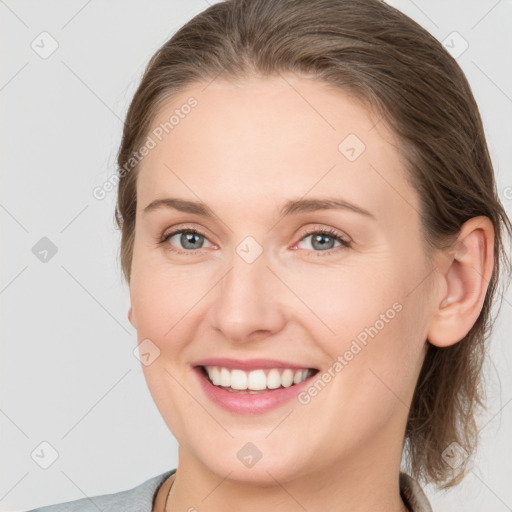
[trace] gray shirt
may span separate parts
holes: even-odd
[[[154,499],[159,488],[168,477],[176,472],[176,468],[172,470],[152,478],[132,489],[112,494],[102,495],[44,507],[30,510],[26,512],[147,512],[152,512]],[[418,483],[403,471],[400,475],[400,494],[405,504],[411,512],[432,512],[432,508]]]
[[[153,506],[153,501],[159,488],[169,476],[176,472],[176,468],[172,470],[154,477],[131,489],[113,494],[109,494],[80,499],[60,504],[46,506],[28,511],[26,512],[132,512],[152,512]]]

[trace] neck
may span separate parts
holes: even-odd
[[[361,512],[369,510],[386,510],[392,512],[408,512],[400,497],[399,482],[400,458],[395,458],[393,465],[385,455],[380,460],[376,457],[368,464],[361,463],[363,454],[359,453],[359,460],[341,462],[337,465],[329,465],[328,472],[305,467],[305,473],[296,473],[291,478],[275,477],[276,471],[266,471],[260,468],[259,474],[251,473],[251,481],[238,479],[230,472],[223,478],[210,471],[180,445],[178,470],[161,489],[165,494],[164,504],[154,511],[175,512],[179,510],[200,510],[206,506],[209,512],[220,512],[226,510],[226,503],[230,503],[230,509],[257,512],[267,509],[275,509],[285,512],[295,512],[300,508],[313,512],[329,510],[340,512]]]

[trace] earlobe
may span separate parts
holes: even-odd
[[[127,315],[130,322],[134,328],[137,328],[133,318],[132,308],[131,305],[128,311],[128,315]]]
[[[443,295],[434,297],[435,302],[434,311],[427,337],[428,341],[435,346],[442,347],[453,345],[465,337],[480,315],[494,267],[494,228],[488,217],[480,216],[468,220],[462,227],[458,238],[454,245],[455,249],[448,252],[448,263],[440,264]]]

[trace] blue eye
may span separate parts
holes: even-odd
[[[184,229],[175,231],[165,235],[160,241],[162,244],[171,240],[175,236],[179,235],[178,239],[183,248],[188,250],[185,252],[191,252],[203,248],[203,244],[206,239],[200,232],[194,229],[190,228],[191,229]]]
[[[165,245],[165,249],[182,254],[195,254],[196,251],[204,248],[204,243],[207,238],[200,232],[192,228],[188,228],[174,231],[164,235],[158,239],[158,244]],[[337,232],[331,229],[315,229],[308,232],[300,239],[299,243],[309,237],[312,237],[311,241],[312,251],[316,257],[331,254],[337,250],[351,247],[350,242],[341,237]],[[170,243],[173,237],[177,237],[177,242]],[[339,245],[336,247],[332,246],[336,241]],[[176,243],[182,247],[176,248]]]
[[[333,249],[345,248],[349,248],[351,245],[349,241],[343,238],[335,231],[331,229],[315,229],[306,233],[301,239],[301,241],[309,237],[312,237],[311,242],[312,249],[320,249],[313,252],[320,253],[314,255],[323,256],[321,253],[332,254]],[[337,242],[340,244],[337,248],[333,247],[333,242]]]

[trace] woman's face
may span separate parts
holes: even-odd
[[[130,322],[137,328],[148,386],[164,420],[180,444],[180,456],[224,478],[272,484],[317,471],[378,465],[375,454],[399,461],[410,402],[425,352],[432,298],[427,289],[432,269],[425,259],[420,231],[419,202],[415,191],[406,183],[404,166],[395,146],[397,142],[381,120],[338,89],[292,75],[280,78],[253,78],[237,85],[219,80],[189,87],[162,108],[153,123],[138,176],[136,226],[132,266]],[[319,373],[295,388],[290,399],[266,409],[228,409],[211,399],[204,385],[211,386],[195,367],[203,359],[216,357],[244,360],[269,359],[282,361],[279,373],[288,366],[319,369]],[[251,399],[258,394],[234,394],[216,387],[223,398]],[[145,208],[155,201],[172,198],[183,202],[171,204]],[[191,203],[205,207],[207,216]]]

